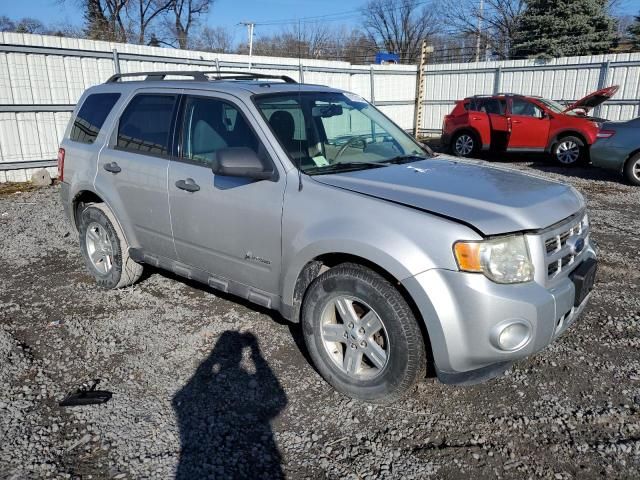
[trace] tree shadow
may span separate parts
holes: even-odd
[[[177,480],[208,478],[265,478],[272,479],[285,478],[281,466],[281,456],[275,441],[271,423],[287,405],[287,398],[278,380],[262,355],[254,334],[226,330],[220,337],[210,354],[198,367],[196,371],[183,388],[174,396],[172,403],[179,423],[181,450],[176,475]]]

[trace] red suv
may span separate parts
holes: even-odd
[[[588,148],[596,139],[601,124],[604,120],[587,116],[588,111],[612,97],[618,90],[619,86],[613,86],[596,91],[567,107],[555,101],[539,97],[512,94],[480,95],[458,101],[452,112],[444,117],[442,143],[450,148],[453,154],[460,156],[473,156],[481,150],[491,150],[515,152],[549,152],[559,162],[564,165],[575,164],[587,158]]]

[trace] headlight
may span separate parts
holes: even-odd
[[[520,283],[533,280],[534,270],[526,243],[523,235],[513,235],[481,241],[459,241],[454,244],[454,253],[458,266],[461,271],[482,273],[491,280],[498,283]]]
[[[589,214],[585,213],[582,219],[582,228],[583,230],[589,227],[589,222],[588,215]]]

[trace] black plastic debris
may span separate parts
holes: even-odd
[[[100,380],[97,379],[90,382],[85,383],[76,391],[67,395],[63,400],[59,402],[59,406],[65,407],[98,404],[104,403],[111,399],[113,393],[105,390],[95,390]]]

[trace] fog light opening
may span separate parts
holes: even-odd
[[[497,339],[498,347],[503,350],[512,351],[519,349],[527,343],[530,337],[531,330],[529,326],[522,322],[514,322],[503,327],[499,332]]]

